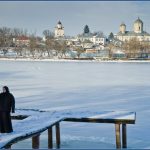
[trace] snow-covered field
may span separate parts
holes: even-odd
[[[149,63],[143,62],[142,63],[136,62],[131,63],[101,62],[70,62],[28,61],[0,61],[0,86],[7,85],[16,98],[16,108],[29,108],[47,110],[83,110],[106,111],[122,110],[129,111],[134,111],[137,113],[136,124],[127,126],[128,146],[130,148],[150,148],[150,141],[149,143],[150,135],[150,120],[149,122],[150,114],[150,75]],[[115,148],[115,132],[113,124],[99,124],[75,123],[63,122],[61,125],[61,136],[62,148]],[[31,140],[27,140],[13,146],[13,148],[31,148]],[[47,148],[47,133],[41,135],[41,148]]]

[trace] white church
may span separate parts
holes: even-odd
[[[65,37],[64,36],[64,28],[61,22],[59,21],[56,26],[55,29],[55,38]]]
[[[143,22],[139,17],[133,24],[133,31],[128,31],[126,30],[126,26],[123,22],[120,26],[120,30],[115,36],[114,34],[115,38],[116,38],[122,41],[128,41],[134,38],[136,38],[140,41],[145,41],[150,42],[150,34],[143,30]]]

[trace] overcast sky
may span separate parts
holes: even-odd
[[[9,27],[15,27],[27,29],[28,31],[33,33],[36,32],[36,34],[41,36],[44,29],[48,29],[54,32],[54,28],[59,20],[61,21],[64,27],[66,35],[76,35],[83,32],[83,29],[86,24],[90,26],[89,27],[91,32],[98,31],[103,31],[106,36],[111,32],[116,33],[119,31],[119,25],[123,22],[125,23],[129,31],[133,30],[133,22],[139,17],[144,23],[144,30],[150,33],[150,1],[141,2],[139,1],[135,2],[129,1],[120,2],[122,1],[94,1],[96,2],[88,1],[61,1],[52,1],[42,2],[36,1],[28,2],[30,1],[23,2],[15,1],[9,2],[11,1],[0,1],[0,27],[6,26]]]

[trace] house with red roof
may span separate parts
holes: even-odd
[[[27,46],[28,46],[30,42],[30,41],[29,37],[25,36],[20,36],[16,38],[13,38],[13,42],[18,46],[21,46],[19,45],[24,46],[22,45]]]

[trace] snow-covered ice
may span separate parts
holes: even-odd
[[[136,112],[136,125],[128,125],[127,131],[129,148],[145,148],[149,147],[150,143],[149,141],[150,135],[148,131],[150,131],[150,120],[149,122],[150,114],[150,75],[149,63],[143,62],[124,63],[124,62],[119,63],[113,62],[106,63],[100,62],[70,62],[28,61],[0,61],[0,84],[9,86],[11,91],[16,98],[16,107],[18,108],[47,110],[48,111],[57,111],[74,110],[85,111],[89,110],[100,111],[127,111]],[[77,148],[89,148],[93,147],[98,148],[115,148],[114,126],[109,124],[99,124],[75,123],[61,122],[62,148],[72,148],[76,145]],[[43,148],[46,148],[46,134],[42,136],[42,144]],[[14,145],[14,149],[20,147],[25,144],[20,144]],[[27,146],[29,142],[28,141],[25,145]]]

